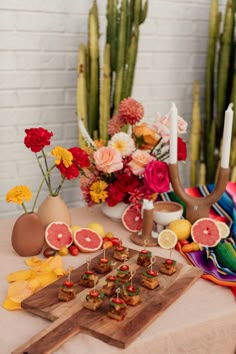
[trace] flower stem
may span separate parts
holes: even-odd
[[[56,192],[52,195],[58,195],[60,191],[65,180],[65,176],[62,176],[61,181],[59,185],[55,191]]]
[[[32,212],[34,212],[35,207],[39,196],[41,190],[44,182],[50,173],[54,168],[56,166],[55,164],[49,169],[48,169],[47,173],[43,175],[43,177],[41,181],[38,189],[37,194],[35,198],[34,203],[32,208]],[[52,192],[51,195],[53,195]]]
[[[43,176],[45,176],[44,170],[42,165],[40,161],[40,159],[37,154],[38,153],[35,153],[38,164]],[[49,191],[50,193],[50,184],[47,178],[45,178],[45,181],[47,185]],[[43,153],[43,150],[42,151]],[[45,158],[44,159],[45,161]]]
[[[45,163],[46,171],[48,172],[49,170],[47,162],[46,153],[45,155],[44,148],[42,151]],[[54,193],[52,191],[51,183],[50,174],[48,174],[48,186],[50,194]]]
[[[22,202],[22,206],[24,210],[25,213],[28,213],[27,209],[24,203],[25,202]]]

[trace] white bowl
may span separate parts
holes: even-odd
[[[165,226],[169,224],[169,223],[173,221],[181,218],[183,214],[183,208],[181,204],[176,202],[166,201],[162,201],[154,203],[154,209],[153,218],[155,222],[156,223],[160,225]]]

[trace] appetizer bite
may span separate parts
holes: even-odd
[[[109,317],[114,319],[118,321],[120,321],[124,319],[127,313],[127,306],[125,302],[122,298],[116,297],[114,297],[110,299],[109,308],[109,310],[107,314]]]
[[[104,295],[104,293],[95,289],[93,289],[89,291],[89,292],[86,296],[85,300],[83,304],[83,307],[88,309],[92,311],[96,311],[97,309],[101,307],[103,301]]]
[[[91,288],[98,283],[98,277],[94,271],[88,270],[82,274],[82,275],[80,279],[79,284],[85,287]]]
[[[165,261],[159,270],[162,273],[167,275],[171,275],[176,272],[177,268],[176,270],[175,264],[176,266],[176,261],[170,259],[166,259]]]
[[[117,280],[118,280],[123,283],[125,283],[129,281],[131,276],[131,274],[129,266],[130,265],[124,264],[120,266],[117,270]]]
[[[59,300],[67,302],[70,301],[75,298],[76,295],[74,289],[74,283],[68,279],[64,281],[62,286],[61,286],[59,290],[58,297]]]
[[[102,288],[103,293],[108,296],[112,296],[115,293],[118,281],[116,276],[114,275],[110,275],[105,278],[106,283]]]
[[[104,253],[103,257],[99,258],[97,262],[94,267],[95,271],[96,271],[101,274],[107,273],[111,271],[112,269],[112,264],[111,260],[108,259],[105,254],[105,250],[104,249]]]
[[[139,296],[140,291],[139,287],[134,286],[132,283],[127,283],[122,286],[121,298],[125,301],[127,305],[135,306],[139,303],[141,302],[140,294]]]
[[[152,290],[153,289],[159,286],[158,273],[157,271],[151,270],[147,270],[143,272],[141,279],[141,285],[147,288]]]
[[[145,249],[144,249],[140,251],[137,259],[137,264],[141,266],[146,267],[150,265],[151,264],[151,260],[152,254],[151,252]]]
[[[115,248],[113,255],[113,257],[117,260],[124,261],[128,259],[129,257],[129,249],[121,245],[119,245],[119,246]]]

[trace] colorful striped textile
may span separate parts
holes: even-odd
[[[236,274],[233,272],[226,272],[217,264],[212,260],[212,256],[209,259],[207,250],[205,250],[188,253],[184,253],[180,251],[184,258],[191,264],[203,270],[203,274],[202,278],[212,281],[218,285],[231,287],[234,294],[235,293],[236,285]],[[218,220],[226,222],[230,228],[231,232],[231,242],[234,244],[236,253],[236,183],[228,182],[226,189],[219,201],[212,206],[209,213],[209,217]],[[209,195],[214,188],[214,184],[209,184],[209,185],[194,187],[185,189],[186,193],[194,197],[203,197]],[[177,197],[175,193],[171,191],[171,192],[161,194],[158,200],[168,200],[178,202],[182,204],[184,208],[184,214],[187,206]]]

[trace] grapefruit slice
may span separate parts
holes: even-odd
[[[133,233],[138,232],[142,230],[143,220],[141,212],[141,205],[142,204],[138,205],[131,204],[125,209],[122,215],[122,222],[124,227],[129,231]]]
[[[204,247],[212,247],[216,246],[219,242],[221,238],[220,231],[219,227],[218,227],[216,222],[212,219],[208,218],[200,218],[199,220],[195,221],[196,222],[192,225],[191,232],[192,239],[200,245]]]
[[[45,231],[45,240],[49,247],[53,249],[58,250],[63,247],[67,247],[67,248],[72,244],[73,240],[72,232],[70,228],[66,223],[60,222],[51,222],[47,227]]]
[[[81,229],[75,231],[74,234],[74,242],[81,252],[93,252],[99,250],[102,246],[103,241],[101,237],[98,233],[93,230],[86,228],[79,228]]]
[[[166,249],[171,249],[175,247],[178,240],[177,236],[175,232],[169,229],[165,229],[161,231],[158,236],[158,243],[161,248]]]

